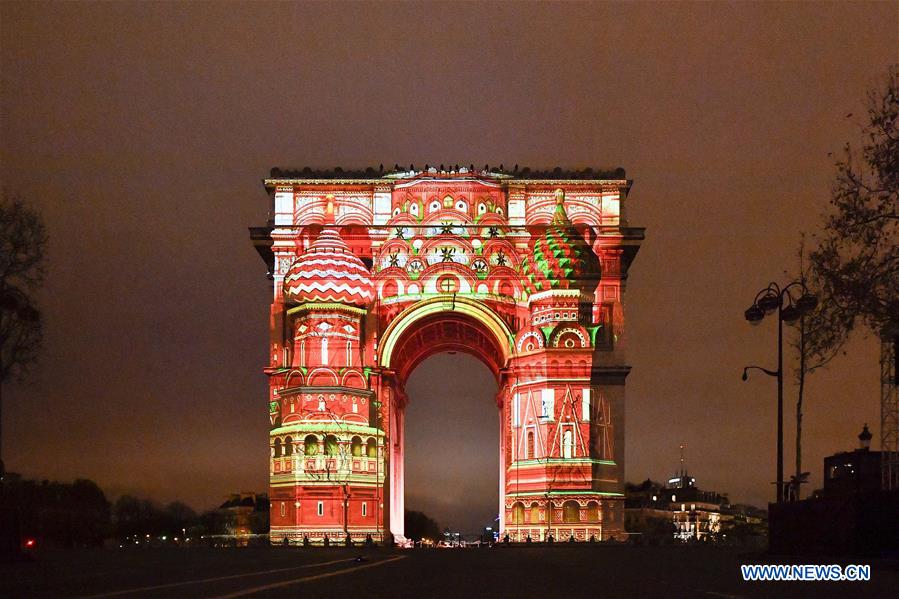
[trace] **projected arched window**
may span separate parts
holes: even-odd
[[[525,509],[524,504],[520,502],[516,502],[512,507],[512,524],[524,524],[524,513]]]
[[[354,436],[351,441],[351,452],[352,456],[357,457],[361,457],[363,454],[363,447],[361,438],[358,436]]]
[[[318,452],[318,438],[314,435],[309,435],[305,437],[304,444],[304,454],[307,456],[315,456]]]
[[[276,438],[275,442],[274,443],[274,457],[276,458],[281,457],[282,453],[282,443],[280,438]]]
[[[327,435],[325,438],[325,455],[330,456],[334,456],[338,455],[338,440],[336,436],[332,435]]]

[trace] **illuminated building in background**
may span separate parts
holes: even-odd
[[[744,523],[755,517],[747,514],[753,508],[746,506],[731,506],[727,494],[701,490],[696,485],[696,479],[690,476],[684,466],[682,453],[680,470],[663,485],[648,479],[639,485],[626,485],[626,513],[625,518],[628,532],[643,536],[637,542],[663,543],[667,541],[706,541],[719,538],[737,523]]]
[[[729,502],[727,496],[715,492],[703,491],[697,488],[695,478],[690,477],[685,469],[668,481],[668,486],[661,492],[664,500],[670,499],[669,509],[673,512],[674,538],[683,541],[697,540],[702,541],[720,534],[722,530],[722,511],[726,511]]]
[[[249,492],[241,492],[230,496],[216,511],[217,518],[221,526],[220,535],[214,535],[214,542],[219,541],[228,545],[239,546],[247,546],[253,536],[262,534],[267,531],[269,502],[267,496]]]
[[[273,283],[269,341],[270,485],[272,544],[337,543],[403,539],[405,386],[411,371],[429,356],[446,351],[469,353],[486,364],[498,381],[500,533],[514,539],[596,540],[623,535],[624,391],[628,370],[624,357],[622,300],[628,271],[643,238],[643,229],[628,227],[624,206],[630,184],[622,172],[535,172],[443,167],[385,173],[371,169],[363,172],[273,171],[264,184],[273,201],[268,226],[250,229],[253,242],[268,265]]]

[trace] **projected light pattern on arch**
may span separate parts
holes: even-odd
[[[643,238],[643,229],[628,226],[623,209],[630,183],[619,170],[611,178],[590,172],[514,174],[499,171],[431,168],[424,171],[274,173],[264,182],[272,201],[270,223],[250,231],[255,246],[268,265],[273,284],[269,365],[271,543],[276,544],[365,542],[403,538],[406,381],[417,365],[435,353],[457,350],[480,359],[498,379],[496,403],[500,427],[499,517],[501,533],[514,541],[606,538],[623,536],[624,432],[623,421],[625,380],[623,294],[627,272]]]

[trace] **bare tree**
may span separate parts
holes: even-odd
[[[819,297],[818,307],[810,313],[802,315],[797,321],[788,324],[796,328],[797,334],[789,343],[796,352],[797,360],[793,372],[798,389],[796,408],[796,450],[795,473],[789,484],[790,500],[799,500],[801,485],[807,482],[809,473],[802,471],[802,455],[801,448],[803,411],[806,376],[821,368],[825,367],[839,354],[851,331],[852,321],[835,301],[823,294],[819,274],[809,262],[806,256],[806,236],[802,233],[797,255],[799,262],[799,274],[794,278]]]
[[[862,127],[864,138],[860,153],[856,153],[848,143],[845,148],[845,157],[837,162],[837,174],[830,201],[831,211],[826,220],[819,246],[810,256],[813,269],[819,276],[820,290],[844,316],[846,327],[851,330],[856,321],[881,337],[881,424],[882,478],[885,488],[892,488],[896,484],[896,473],[899,469],[899,416],[896,405],[896,387],[894,362],[899,341],[899,64],[889,68],[885,86],[868,92],[867,124]],[[833,348],[837,341],[824,342]]]
[[[42,340],[42,322],[41,315],[34,302],[33,293],[43,283],[44,269],[44,250],[47,240],[46,230],[40,214],[17,197],[10,198],[4,194],[0,207],[0,450],[2,450],[2,384],[12,377],[21,378],[26,374],[29,367],[36,361]],[[5,472],[2,459],[0,458],[0,479]]]
[[[886,87],[868,92],[868,124],[863,127],[864,141],[859,158],[848,143],[845,147],[845,157],[837,162],[837,174],[830,202],[832,210],[827,218],[819,247],[809,256],[813,267],[820,276],[821,291],[838,306],[849,320],[850,330],[854,320],[859,319],[873,331],[880,332],[884,326],[899,319],[897,294],[899,289],[899,64],[889,68]]]

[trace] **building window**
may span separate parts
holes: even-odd
[[[569,459],[573,457],[573,434],[571,428],[564,430],[563,435],[562,446],[563,458]]]
[[[525,459],[531,459],[535,458],[535,446],[534,431],[528,431],[526,437]]]
[[[317,515],[319,516],[323,516],[324,514],[324,505],[323,501],[318,501],[317,504]]]
[[[321,345],[321,365],[327,365],[328,361],[328,338],[322,338]]]
[[[391,280],[387,280],[382,287],[381,292],[381,297],[391,297],[397,295],[398,291],[398,287],[396,283]]]
[[[600,394],[598,397],[595,422],[598,426],[597,431],[600,458],[610,460],[614,459],[614,445],[610,406],[607,398]]]
[[[277,458],[281,457],[282,453],[282,443],[279,437],[275,440],[274,447],[274,457]]]
[[[540,509],[538,503],[532,503],[530,510],[530,523],[535,524],[539,524],[540,520]]]
[[[524,511],[525,509],[523,503],[517,501],[512,508],[512,524],[524,524]]]
[[[306,456],[315,456],[318,452],[318,438],[314,435],[308,435],[304,441],[304,452]]]
[[[325,455],[330,456],[338,456],[338,440],[336,436],[332,435],[327,435],[325,438]]]
[[[368,458],[374,458],[378,457],[378,453],[377,444],[374,438],[370,438],[367,442],[366,453]]]
[[[289,435],[285,440],[284,445],[284,456],[291,456],[293,453],[293,444],[292,439]]]
[[[300,341],[300,349],[299,364],[301,367],[305,367],[306,363],[305,356],[305,340]]]
[[[352,343],[349,341],[347,341],[346,346],[346,365],[348,366],[352,366]]]
[[[582,421],[590,421],[590,388],[584,388],[582,392]]]
[[[352,456],[357,457],[361,457],[363,454],[363,447],[361,438],[357,436],[354,436],[351,441],[351,452]]]
[[[553,420],[554,410],[554,389],[542,389],[541,418]]]
[[[286,514],[286,502],[281,502],[280,507],[280,516],[285,518]]]
[[[367,504],[366,502],[362,502],[362,516],[365,517],[367,516]]]
[[[563,505],[563,523],[577,523],[580,521],[579,512],[579,506],[577,502],[573,501],[566,501]]]
[[[457,292],[458,288],[457,282],[455,278],[450,276],[448,276],[441,279],[438,283],[439,291],[446,293],[453,293]]]
[[[586,520],[590,522],[598,522],[600,518],[599,516],[600,514],[599,505],[596,501],[592,501],[587,504],[587,507],[585,513]]]

